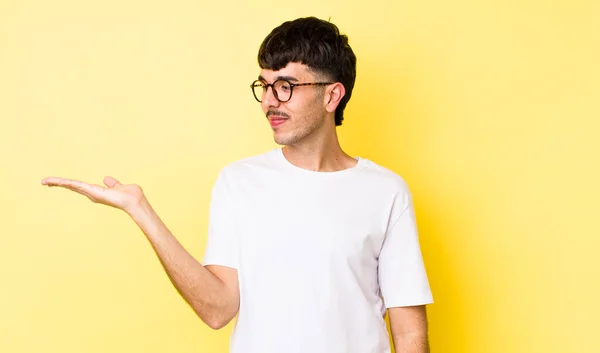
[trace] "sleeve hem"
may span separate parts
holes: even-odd
[[[433,298],[429,297],[431,298],[416,299],[410,300],[405,300],[393,301],[389,303],[386,302],[385,305],[386,309],[387,309],[395,307],[403,307],[416,306],[433,304],[434,302]]]
[[[237,264],[233,262],[225,261],[221,261],[209,259],[205,260],[204,260],[200,263],[204,266],[213,265],[227,267],[238,270],[239,268],[238,264]]]

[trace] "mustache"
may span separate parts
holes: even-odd
[[[280,116],[282,117],[289,118],[291,117],[287,114],[283,112],[274,110],[271,110],[266,113],[266,117],[268,118],[272,115]]]

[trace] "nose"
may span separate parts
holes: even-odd
[[[276,107],[280,105],[280,103],[275,96],[274,89],[272,86],[268,86],[270,87],[267,87],[265,92],[263,96],[262,103],[263,107],[267,108],[268,110],[268,107]]]

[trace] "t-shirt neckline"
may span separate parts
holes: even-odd
[[[281,161],[288,169],[309,174],[316,175],[340,175],[350,173],[357,171],[362,168],[365,163],[366,163],[366,159],[359,156],[353,157],[357,160],[357,164],[353,167],[337,171],[327,172],[323,172],[310,170],[299,167],[289,162],[283,153],[282,148],[274,148],[277,159]]]

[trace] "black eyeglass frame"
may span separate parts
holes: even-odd
[[[319,86],[332,84],[336,82],[323,82],[301,83],[293,83],[287,80],[283,79],[279,79],[270,84],[267,83],[261,80],[255,80],[250,86],[254,97],[259,103],[263,103],[256,95],[254,88],[257,87],[257,83],[264,87],[265,94],[271,86],[271,88],[274,96],[279,102],[284,103],[290,101],[293,95],[294,87],[299,86],[311,86],[315,85]],[[274,88],[274,86],[278,81],[283,81],[287,83],[290,87],[290,94],[288,99],[284,101],[279,98],[277,92]]]

